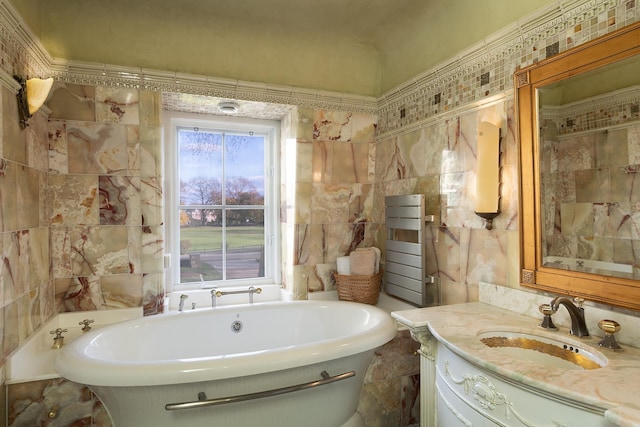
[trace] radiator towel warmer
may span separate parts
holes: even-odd
[[[421,307],[439,305],[439,290],[433,277],[426,274],[425,238],[426,222],[434,222],[434,215],[425,215],[425,202],[423,194],[391,196],[385,197],[385,214],[387,233],[385,256],[385,270],[384,275],[385,289],[388,294],[417,305]]]

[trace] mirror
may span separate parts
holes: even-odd
[[[640,309],[640,22],[518,71],[514,74],[520,139],[521,195],[520,225],[522,285],[632,309]]]

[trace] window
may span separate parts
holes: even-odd
[[[229,118],[204,118],[193,115],[173,114],[166,119],[167,173],[167,243],[171,254],[170,273],[171,280],[170,287],[188,288],[265,283],[274,283],[279,275],[279,264],[277,235],[278,223],[277,179],[279,175],[276,162],[278,150],[278,122]]]

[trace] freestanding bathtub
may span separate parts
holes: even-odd
[[[141,426],[218,426],[339,427],[355,413],[365,371],[376,348],[394,337],[398,328],[387,312],[369,305],[339,301],[298,301],[255,304],[174,312],[124,322],[85,334],[60,350],[54,367],[61,376],[75,382],[88,385],[104,403],[116,427]]]

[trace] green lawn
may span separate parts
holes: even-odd
[[[181,246],[184,247],[186,252],[202,252],[220,249],[222,245],[222,238],[221,227],[207,226],[199,227],[185,227],[181,228],[180,233]],[[248,246],[264,246],[264,227],[258,226],[239,226],[237,227],[227,227],[227,244],[229,249],[240,248]]]

